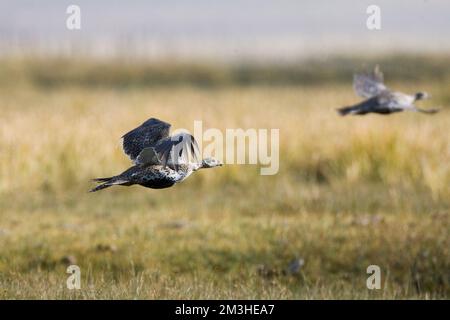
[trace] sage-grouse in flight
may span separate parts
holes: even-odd
[[[171,125],[167,123],[154,118],[151,118],[138,127],[123,135],[123,147],[124,151],[131,159],[134,163],[134,165],[122,173],[118,175],[107,178],[103,178],[93,179],[101,184],[89,191],[93,192],[107,188],[115,185],[128,186],[136,184],[149,188],[158,189],[168,188],[184,180],[192,174],[193,172],[203,168],[210,168],[223,165],[218,160],[211,158],[205,158],[199,163],[197,159],[198,146],[193,136],[186,133],[180,133],[169,137],[169,130]]]
[[[414,95],[410,95],[399,92],[390,91],[383,83],[383,74],[377,65],[372,72],[368,73],[354,74],[353,86],[356,94],[367,99],[360,103],[352,106],[345,107],[338,109],[339,114],[343,116],[348,114],[357,115],[364,115],[368,113],[389,114],[404,111],[413,111],[431,114],[440,111],[437,109],[430,109],[426,110],[417,108],[414,104],[415,101],[421,100],[429,98],[428,94],[423,92],[419,92]]]

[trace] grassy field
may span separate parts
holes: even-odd
[[[243,298],[304,299],[335,299],[450,298],[450,65],[448,60],[415,59],[384,60],[387,84],[406,92],[427,91],[434,97],[421,106],[440,106],[444,109],[435,116],[407,113],[390,116],[339,117],[333,109],[359,101],[351,89],[351,71],[360,64],[345,60],[329,73],[318,62],[317,76],[309,67],[264,69],[213,69],[197,66],[173,67],[161,77],[163,67],[89,63],[69,64],[59,61],[0,61],[0,270],[0,298],[5,299],[91,299]],[[204,128],[280,128],[280,172],[273,176],[259,176],[259,166],[233,165],[198,172],[181,184],[166,190],[152,190],[139,187],[113,188],[94,194],[86,192],[93,186],[91,178],[119,173],[131,164],[122,152],[120,136],[152,116],[171,122],[174,127],[192,128],[194,120],[203,120]],[[366,268],[372,264],[380,265],[382,273],[382,290],[368,290]],[[66,269],[71,263],[81,267],[81,290],[68,290]],[[304,264],[298,272],[290,273],[287,268],[294,259],[303,259]]]

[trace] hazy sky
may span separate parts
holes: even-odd
[[[450,51],[450,1],[446,0],[345,0],[341,1],[235,0],[219,1],[205,0],[187,1],[180,0],[114,1],[70,0],[24,1],[0,0],[0,50],[4,54],[32,49],[36,51],[68,54],[81,52],[100,55],[126,54],[152,57],[165,56],[174,56],[183,58],[200,57],[227,59],[255,58],[266,59],[289,59],[312,55],[329,55],[337,53],[376,53],[386,51],[407,51],[411,52],[434,51]],[[71,31],[66,28],[66,9],[71,3],[81,7],[81,30]],[[366,28],[367,15],[366,10],[373,3],[381,8],[381,30],[371,31]]]

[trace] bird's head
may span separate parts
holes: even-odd
[[[415,100],[422,100],[427,99],[431,97],[428,93],[424,92],[417,92],[415,95]]]
[[[202,160],[202,163],[201,168],[211,168],[220,166],[224,165],[218,160],[213,158],[206,158]]]

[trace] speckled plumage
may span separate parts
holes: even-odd
[[[103,178],[93,179],[101,184],[89,191],[94,192],[116,185],[128,186],[136,184],[149,188],[156,189],[161,189],[170,187],[182,181],[191,175],[195,171],[201,168],[207,168],[220,165],[221,164],[212,159],[205,159],[200,163],[197,162],[197,145],[194,138],[190,135],[185,133],[181,133],[170,137],[169,132],[170,124],[164,122],[154,118],[151,118],[138,127],[132,130],[123,136],[123,147],[124,151],[131,159],[135,164],[125,171],[118,175],[107,178]],[[195,162],[189,162],[190,158],[194,158]]]
[[[160,120],[153,118],[151,118],[146,121],[140,126],[130,131],[123,136],[123,149],[125,153],[129,156],[131,160],[135,161],[135,160],[139,154],[144,148],[153,146],[159,141],[164,138],[169,137],[169,133],[171,125],[167,123]]]

